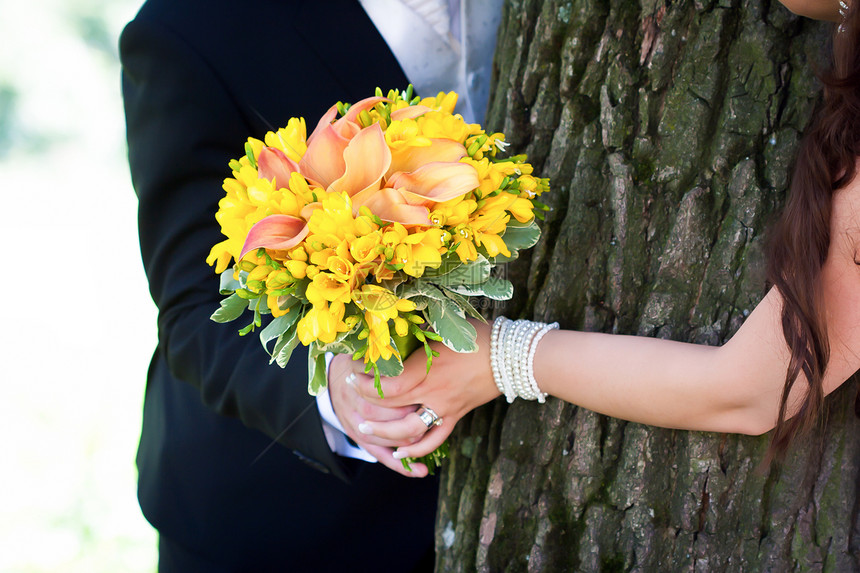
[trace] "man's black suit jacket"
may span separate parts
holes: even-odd
[[[373,94],[374,88],[404,88],[408,80],[356,0],[149,0],[123,32],[120,42],[131,173],[139,201],[140,244],[152,295],[158,307],[158,345],[149,370],[138,462],[140,503],[146,517],[164,536],[230,570],[269,571],[387,570],[378,559],[404,570],[431,548],[437,481],[404,478],[382,466],[338,458],[327,446],[313,398],[307,395],[307,357],[300,346],[286,370],[271,365],[255,336],[238,337],[239,324],[215,324],[208,318],[219,304],[218,279],[204,261],[211,246],[222,239],[214,217],[229,159],[242,155],[245,138],[285,124],[290,116],[304,116],[311,131],[326,108],[338,101],[356,101]]]

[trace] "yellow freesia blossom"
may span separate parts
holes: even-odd
[[[431,141],[422,132],[417,121],[413,119],[393,120],[385,132],[385,141],[393,153],[405,150],[408,147],[427,147],[431,145]]]
[[[469,225],[461,224],[454,229],[452,241],[457,243],[456,253],[463,263],[476,260],[478,253],[474,242],[475,234]]]
[[[378,247],[381,243],[381,232],[374,231],[370,234],[356,238],[355,240],[350,242],[349,247],[350,254],[356,263],[368,263],[376,259],[380,255]]]
[[[431,111],[416,119],[415,122],[417,131],[425,138],[442,139],[448,139],[456,141],[463,144],[473,131],[472,125],[466,123],[461,116],[456,116],[440,111]]]
[[[500,254],[508,257],[512,256],[502,237],[493,233],[487,233],[475,232],[476,243],[484,247],[490,257],[494,257]]]
[[[469,221],[470,215],[474,212],[477,207],[477,202],[473,199],[469,199],[468,196],[462,196],[443,202],[437,203],[430,215],[430,220],[434,225],[447,228],[452,228]]]
[[[396,351],[391,344],[391,336],[388,324],[388,320],[373,312],[367,311],[364,316],[369,332],[367,336],[367,348],[364,357],[366,363],[375,363],[380,360],[389,360]]]
[[[304,118],[291,118],[286,126],[279,129],[275,132],[269,132],[264,136],[265,145],[279,149],[285,153],[292,160],[298,162],[307,150],[306,138],[306,126]]]
[[[338,333],[349,331],[346,325],[341,319],[342,315],[342,305],[339,307],[333,304],[331,309],[327,303],[319,306],[312,306],[300,320],[297,326],[297,334],[301,343],[307,346],[316,341],[326,344],[334,342]],[[336,314],[341,310],[340,317]]]
[[[315,306],[323,306],[328,302],[334,302],[349,303],[351,300],[351,288],[349,283],[338,278],[334,274],[327,272],[318,272],[307,286],[306,295],[309,302]]]
[[[458,93],[451,91],[453,92],[440,92],[434,97],[429,97],[421,99],[420,104],[421,105],[450,114],[453,114],[455,108],[458,100]]]
[[[397,262],[404,265],[403,270],[408,276],[421,277],[427,267],[438,268],[441,263],[441,254],[447,250],[445,238],[450,235],[438,228],[432,228],[425,231],[413,233],[402,239],[396,250]]]

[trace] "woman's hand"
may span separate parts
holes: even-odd
[[[396,407],[389,403],[380,404],[368,402],[357,391],[355,383],[350,383],[353,379],[351,359],[345,355],[336,355],[331,362],[328,377],[328,388],[333,408],[347,435],[381,463],[390,469],[408,477],[426,477],[428,470],[424,464],[411,464],[411,472],[403,467],[402,463],[393,457],[393,453],[398,446],[411,444],[418,439],[390,439],[360,432],[359,427],[369,421],[376,423],[389,423],[394,420],[399,420],[411,414],[416,410],[415,406]]]
[[[360,396],[371,404],[393,408],[410,408],[411,412],[400,420],[378,421],[368,419],[357,428],[367,437],[405,443],[394,454],[395,459],[425,456],[440,446],[450,434],[457,422],[468,412],[500,395],[495,384],[490,364],[490,325],[476,320],[471,320],[477,332],[478,351],[474,353],[457,353],[438,343],[433,343],[432,348],[440,353],[433,360],[429,374],[426,368],[426,354],[419,348],[405,363],[403,372],[399,377],[381,379],[384,398],[380,399],[371,376],[363,374],[361,362],[355,362],[353,366],[357,375],[356,388]],[[442,420],[441,425],[427,427],[416,411],[420,405],[433,410]]]

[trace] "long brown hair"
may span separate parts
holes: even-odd
[[[768,262],[768,281],[779,290],[784,300],[781,318],[783,332],[791,353],[776,426],[768,452],[767,460],[782,457],[793,438],[809,429],[818,420],[823,409],[823,377],[831,355],[822,306],[820,275],[830,244],[831,207],[833,194],[854,178],[856,161],[860,153],[860,33],[860,0],[854,0],[832,42],[831,68],[819,75],[824,88],[823,99],[800,144],[787,204],[770,238]],[[786,419],[789,393],[802,373],[808,386],[799,408],[791,418]]]

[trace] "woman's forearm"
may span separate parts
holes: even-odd
[[[777,319],[779,310],[778,301],[769,294],[729,343],[719,348],[652,338],[569,331],[555,331],[547,335],[538,347],[535,359],[535,376],[541,389],[554,396],[607,415],[657,426],[697,430],[760,434],[772,428],[776,421],[788,358]]]

